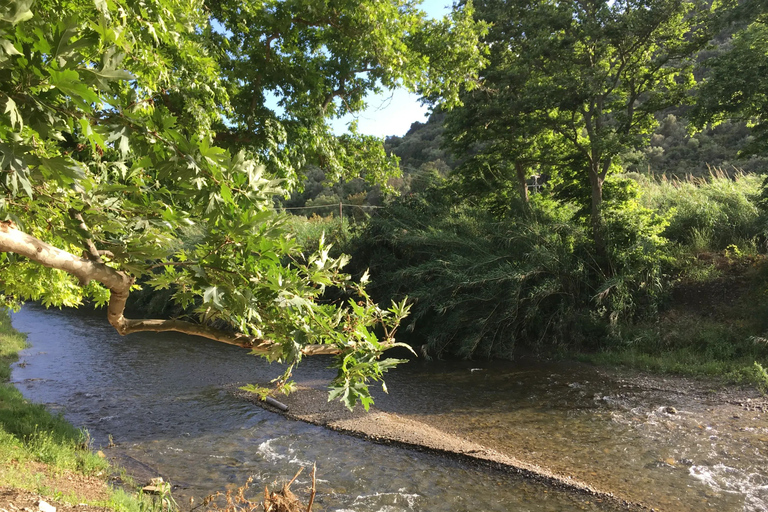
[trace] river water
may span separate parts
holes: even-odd
[[[28,334],[31,347],[23,352],[12,379],[27,398],[50,406],[90,432],[96,446],[105,446],[112,437],[120,453],[151,467],[184,489],[177,491],[184,500],[235,487],[253,476],[255,489],[292,477],[299,467],[318,463],[318,495],[314,510],[370,512],[409,511],[534,511],[615,510],[589,496],[558,490],[496,470],[479,468],[438,456],[369,443],[276,415],[233,397],[227,390],[233,383],[266,382],[282,373],[280,367],[246,355],[242,349],[183,335],[143,333],[121,338],[106,321],[104,312],[45,310],[31,304],[12,316],[15,328]],[[713,510],[754,512],[768,510],[768,422],[758,408],[746,408],[718,392],[696,385],[610,373],[583,366],[447,363],[437,362],[404,365],[387,378],[390,394],[377,396],[377,406],[436,426],[634,501],[664,510],[681,511]],[[296,375],[301,384],[319,386],[330,375],[324,358],[307,358]],[[309,483],[305,472],[293,489],[299,491]]]

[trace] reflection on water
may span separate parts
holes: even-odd
[[[281,374],[281,368],[247,356],[243,349],[175,334],[135,334],[122,338],[107,324],[103,313],[47,311],[35,306],[27,306],[12,318],[15,328],[28,333],[32,347],[21,354],[25,366],[14,368],[13,380],[26,397],[62,411],[71,422],[86,427],[98,445],[106,445],[110,434],[126,455],[155,468],[170,481],[184,486],[183,495],[200,497],[224,488],[237,486],[253,475],[255,489],[293,475],[300,466],[317,462],[320,481],[314,510],[339,511],[532,511],[607,510],[606,506],[589,497],[575,496],[491,470],[473,468],[439,457],[369,443],[299,422],[290,421],[232,397],[221,386],[239,382],[264,382]],[[297,376],[304,383],[320,383],[328,374],[324,358],[310,358]],[[300,491],[309,482],[300,478],[293,488]]]

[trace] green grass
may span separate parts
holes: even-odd
[[[0,382],[5,383],[10,379],[11,371],[10,365],[18,360],[18,352],[27,347],[26,337],[13,329],[7,312],[3,311],[0,314]]]
[[[0,309],[0,486],[32,490],[59,501],[77,504],[87,501],[69,491],[49,487],[46,475],[33,468],[30,463],[44,463],[52,474],[63,474],[70,472],[106,478],[115,471],[106,460],[90,450],[90,442],[87,432],[75,428],[59,415],[53,415],[41,405],[28,402],[16,388],[8,383],[11,373],[11,364],[18,360],[18,351],[27,346],[26,337],[13,329],[8,312]],[[111,490],[108,499],[91,505],[104,506],[112,510],[130,512],[142,512],[153,509],[153,503],[130,495],[121,489]]]
[[[753,385],[759,390],[764,393],[768,392],[768,374],[760,363],[749,358],[742,358],[735,360],[722,360],[704,356],[690,349],[678,349],[659,354],[651,354],[638,349],[627,349],[606,351],[594,354],[577,354],[575,359],[603,366],[617,366],[646,371],[656,374],[663,374],[721,379],[724,383]]]

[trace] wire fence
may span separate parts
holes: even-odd
[[[290,207],[275,208],[277,209],[288,210],[310,210],[336,208],[338,205],[338,215],[340,220],[344,221],[344,216],[343,207],[351,207],[358,208],[364,211],[367,209],[373,210],[377,209],[386,208],[385,206],[367,205],[347,204],[340,202],[337,204],[314,205],[310,206]]]
[[[343,207],[351,207],[364,208],[377,209],[386,208],[386,206],[368,205],[362,205],[350,204],[338,203],[340,204],[335,204],[315,205],[311,206],[291,207],[284,207],[278,208],[284,210],[297,210],[316,209],[336,207],[336,206]]]

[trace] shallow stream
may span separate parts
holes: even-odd
[[[315,510],[368,512],[413,511],[536,511],[615,510],[593,497],[559,490],[500,471],[475,467],[443,457],[374,444],[287,419],[232,397],[226,390],[232,383],[267,382],[282,372],[280,367],[249,356],[241,349],[178,334],[136,334],[121,338],[106,321],[104,312],[46,310],[31,304],[12,317],[15,328],[29,334],[30,345],[13,371],[13,380],[26,397],[61,411],[72,423],[87,428],[97,446],[106,446],[111,436],[120,454],[153,468],[172,482],[181,485],[180,501],[237,486],[253,475],[255,489],[291,477],[300,466],[317,462],[319,479]],[[768,416],[739,397],[681,381],[644,378],[575,365],[469,364],[471,363],[409,363],[388,377],[389,395],[376,396],[379,408],[417,419],[628,499],[664,510],[768,511]],[[307,358],[296,378],[303,385],[322,386],[329,375],[326,358]],[[305,473],[294,490],[299,491],[309,483]]]

